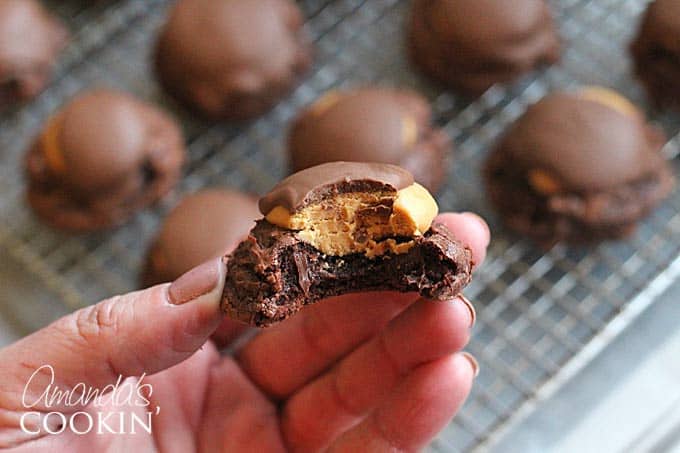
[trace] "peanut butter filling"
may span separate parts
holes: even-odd
[[[49,121],[42,136],[42,146],[45,159],[48,166],[55,174],[63,174],[66,170],[66,164],[64,155],[59,144],[59,134],[61,127],[60,116],[54,116]]]
[[[579,96],[583,99],[585,99],[602,104],[624,115],[631,116],[639,115],[639,110],[633,103],[623,96],[616,92],[607,88],[596,86],[591,86],[581,89],[579,92]]]
[[[418,140],[419,133],[418,126],[415,119],[409,116],[404,116],[402,119],[402,142],[406,148],[410,148],[416,144]]]
[[[563,189],[557,178],[544,170],[534,169],[529,171],[528,178],[530,184],[538,193],[548,196],[553,195],[558,193]]]
[[[420,236],[427,231],[438,212],[437,204],[427,190],[415,183],[397,192],[359,192],[340,194],[332,198],[307,206],[292,213],[282,206],[277,206],[266,215],[267,221],[280,227],[297,231],[300,239],[326,254],[336,256],[342,256],[354,253],[362,253],[369,257],[380,256],[388,252],[396,254],[406,253],[414,244],[413,238]]]
[[[326,93],[315,102],[310,108],[311,112],[315,115],[320,116],[330,108],[342,99],[343,95],[339,92],[335,90],[331,90]]]

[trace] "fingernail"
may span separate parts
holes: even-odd
[[[475,325],[477,314],[476,316],[476,311],[473,305],[463,294],[459,294],[458,298],[462,301],[469,311],[470,313],[470,323],[469,327],[471,328]]]
[[[490,238],[491,234],[490,228],[487,222],[479,215],[473,212],[463,212],[462,214],[464,215],[478,224],[482,229],[486,231],[488,237]]]
[[[221,275],[221,269],[223,265],[221,259],[213,259],[191,270],[184,274],[172,283],[168,290],[168,295],[170,303],[177,305],[182,305],[198,298],[214,290],[220,281]]]
[[[469,353],[464,351],[460,353],[470,364],[472,368],[473,372],[473,376],[476,378],[479,374],[480,367],[478,361]]]

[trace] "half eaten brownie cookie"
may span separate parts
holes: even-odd
[[[356,292],[387,290],[418,292],[425,297],[444,300],[454,297],[469,283],[473,265],[471,251],[455,239],[445,226],[433,223],[439,208],[428,191],[414,181],[410,173],[392,164],[334,162],[313,167],[291,175],[260,200],[259,207],[265,218],[259,221],[249,235],[226,260],[227,274],[222,308],[230,317],[259,326],[268,326],[289,317],[306,305],[327,297]]]

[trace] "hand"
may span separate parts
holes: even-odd
[[[325,448],[334,451],[414,451],[424,446],[447,424],[465,400],[477,368],[473,358],[460,352],[467,342],[475,311],[461,298],[446,302],[424,301],[411,294],[371,293],[339,297],[310,307],[280,325],[264,330],[231,355],[221,356],[209,338],[222,321],[219,305],[226,270],[219,259],[196,268],[173,283],[113,298],[74,313],[0,351],[0,447],[15,447],[16,451],[160,451],[164,452],[219,451],[314,451]],[[472,214],[444,214],[439,219],[472,248],[476,263],[482,262],[489,239],[488,229],[482,220]],[[120,375],[127,379],[122,384],[142,390],[127,400],[82,404],[88,388],[101,389],[116,382]],[[146,421],[146,412],[153,412],[151,434],[137,426],[135,435],[130,433],[134,415]],[[46,388],[70,391],[70,400],[49,401],[43,394]],[[228,334],[230,322],[222,326],[222,339],[237,336]],[[113,412],[102,427],[98,417]],[[95,423],[88,432],[90,418]]]

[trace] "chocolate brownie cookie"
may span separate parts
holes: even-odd
[[[674,183],[674,177],[660,151],[666,141],[663,133],[646,122],[642,113],[626,99],[614,92],[595,87],[573,92],[557,92],[547,96],[533,106],[509,128],[488,159],[485,172],[488,195],[509,227],[548,247],[558,241],[587,242],[624,237],[632,232],[638,222],[669,194]]]
[[[162,84],[171,95],[208,117],[240,120],[256,117],[270,109],[293,88],[311,64],[311,47],[302,30],[303,18],[298,6],[290,0],[180,0],[174,7],[158,41],[155,56],[156,71]]]
[[[0,0],[0,111],[13,103],[29,100],[41,92],[50,79],[57,56],[66,45],[69,35],[67,29],[55,18],[50,16],[37,0]]]
[[[171,189],[179,178],[184,157],[184,143],[179,125],[163,112],[124,93],[105,89],[98,89],[80,94],[49,119],[42,133],[27,153],[28,200],[37,215],[45,222],[56,228],[78,232],[109,228],[122,223],[138,210],[154,202]]]
[[[142,280],[144,287],[175,280],[186,272],[211,258],[221,256],[236,246],[238,242],[247,236],[256,219],[260,218],[256,198],[237,191],[222,189],[206,189],[184,197],[165,219],[148,253],[147,262]]]
[[[669,107],[680,108],[680,0],[656,0],[651,2],[645,14],[637,36],[631,46],[635,72],[644,85],[650,98],[658,107]]]
[[[437,204],[425,188],[414,182],[412,175],[404,169],[388,164],[335,162],[309,168],[286,178],[259,201],[259,208],[265,218],[259,221],[249,235],[226,260],[227,272],[222,307],[230,317],[259,326],[267,326],[289,317],[306,305],[327,297],[356,292],[380,290],[413,291],[432,299],[446,299],[455,297],[470,280],[473,266],[470,249],[458,242],[444,226],[433,222],[438,210]]]
[[[544,0],[517,0],[509,1],[487,0],[415,0],[412,11],[409,35],[410,56],[414,63],[432,78],[461,92],[472,96],[481,94],[494,84],[510,81],[541,66],[555,63],[560,57],[560,43],[550,9]]]
[[[432,125],[430,106],[425,98],[412,90],[371,87],[342,92],[332,90],[299,115],[292,128],[289,138],[289,153],[292,170],[297,171],[323,163],[337,161],[355,161],[388,163],[398,165],[410,171],[418,181],[434,193],[439,189],[445,173],[444,155],[453,147],[446,133]]]

